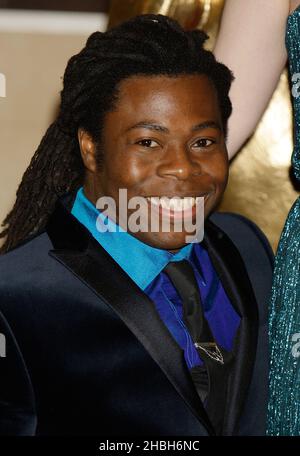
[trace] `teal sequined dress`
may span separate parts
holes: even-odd
[[[270,318],[270,346],[271,354],[270,397],[268,415],[268,435],[286,435],[295,436],[300,435],[300,198],[298,198],[291,209],[282,233],[276,257],[271,301]],[[300,5],[289,17],[287,22],[286,43],[288,53],[294,112],[295,146],[292,158],[293,172],[300,183]]]

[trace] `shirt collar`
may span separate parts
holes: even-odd
[[[171,261],[178,261],[189,258],[192,250],[193,244],[188,244],[174,254],[166,250],[155,248],[144,243],[125,231],[118,225],[101,213],[84,194],[82,186],[77,193],[71,213],[89,230],[92,235],[119,265],[143,291],[165,267]],[[107,231],[101,232],[98,228],[104,224],[108,227]]]

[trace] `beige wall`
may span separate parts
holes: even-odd
[[[12,32],[0,30],[0,73],[4,73],[6,80],[6,98],[0,97],[0,133],[1,137],[0,150],[0,218],[1,222],[13,204],[17,187],[22,176],[47,127],[54,118],[59,99],[59,93],[62,87],[61,79],[69,57],[78,52],[84,45],[89,32],[84,33],[81,31],[79,35],[72,34],[42,33],[37,31],[33,33],[27,32]]]

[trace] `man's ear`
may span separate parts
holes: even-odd
[[[78,131],[78,138],[81,154],[82,159],[85,166],[88,170],[92,172],[96,172],[97,168],[96,155],[96,145],[91,136],[89,133],[81,128],[79,128]]]

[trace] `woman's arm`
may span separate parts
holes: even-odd
[[[233,107],[233,112],[229,122],[228,151],[230,158],[236,154],[243,144],[253,132],[265,109],[275,89],[282,71],[286,62],[285,37],[286,22],[289,12],[290,0],[226,0],[220,30],[214,52],[218,60],[226,64],[233,72],[235,77],[230,94]]]

